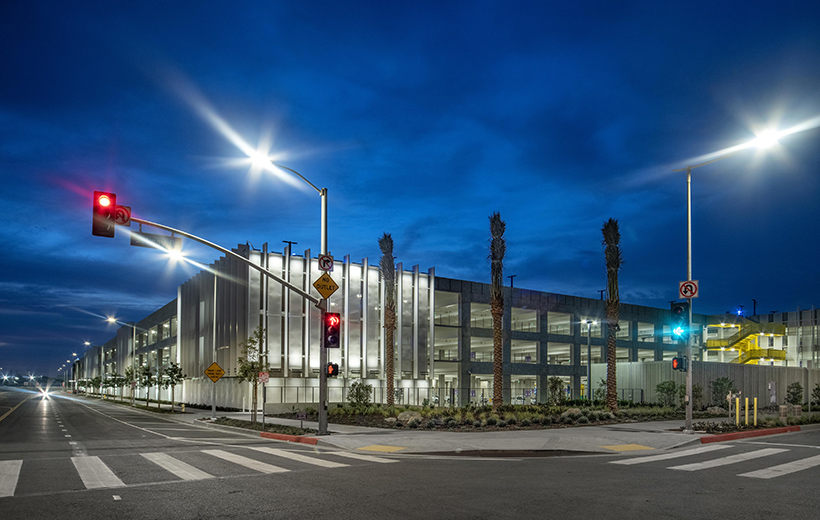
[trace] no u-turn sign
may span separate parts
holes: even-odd
[[[679,298],[682,299],[695,298],[699,296],[699,289],[697,280],[691,280],[687,281],[679,281]]]

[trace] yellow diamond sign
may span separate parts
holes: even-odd
[[[332,279],[326,271],[322,276],[313,283],[314,288],[326,299],[334,293],[339,287]]]
[[[211,379],[215,384],[226,372],[215,362],[204,371],[205,375]]]

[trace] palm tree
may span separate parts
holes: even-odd
[[[395,280],[395,259],[393,255],[393,241],[390,234],[384,233],[382,237],[378,240],[380,249],[382,253],[380,264],[385,290],[384,315],[385,341],[385,374],[387,386],[386,390],[387,396],[386,403],[388,407],[394,406],[394,333],[396,325]]]
[[[504,235],[506,224],[500,219],[500,215],[497,211],[490,216],[490,230],[491,236],[489,258],[491,262],[491,283],[490,304],[493,321],[493,408],[498,409],[503,403],[503,333],[502,329],[503,325],[504,302],[502,289],[503,275],[503,262],[506,250]]]
[[[616,349],[617,333],[619,329],[619,293],[618,276],[622,263],[622,256],[619,244],[620,238],[618,221],[611,218],[604,223],[602,228],[607,276],[607,298],[605,306],[605,316],[608,328],[607,341],[607,376],[606,405],[613,414],[617,409],[616,370]]]

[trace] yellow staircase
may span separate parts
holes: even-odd
[[[739,327],[738,332],[727,338],[711,340],[706,340],[706,349],[713,350],[724,350],[737,351],[739,354],[737,358],[732,360],[731,363],[748,364],[756,364],[762,359],[785,360],[786,354],[784,350],[777,349],[761,348],[759,341],[763,337],[782,336],[786,334],[786,325],[774,323],[761,323],[742,317],[735,317],[736,323],[728,323],[724,321],[717,323],[709,323],[709,326],[729,328],[734,327]]]

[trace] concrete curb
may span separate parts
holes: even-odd
[[[714,435],[712,436],[701,437],[701,443],[704,444],[742,439],[771,435],[793,432],[797,432],[801,431],[801,426],[789,426],[785,427],[774,428],[744,432],[738,432]]]

